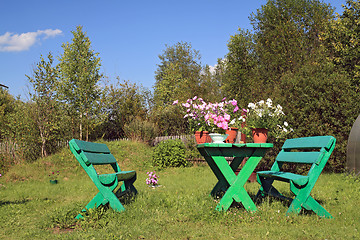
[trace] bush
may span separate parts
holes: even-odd
[[[178,139],[174,140],[170,139],[159,143],[154,149],[152,158],[153,160],[154,165],[158,166],[159,168],[176,167],[185,167],[190,165],[188,161],[186,159],[186,149],[185,145],[182,141]]]

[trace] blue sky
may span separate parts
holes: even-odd
[[[11,94],[27,100],[30,86],[25,75],[32,75],[33,69],[40,60],[40,55],[46,56],[50,51],[56,57],[63,53],[62,44],[71,41],[76,26],[81,25],[92,43],[92,49],[99,53],[102,65],[102,71],[114,84],[117,76],[151,89],[155,83],[154,76],[159,60],[158,56],[166,49],[165,44],[172,45],[181,41],[190,42],[194,50],[199,50],[202,57],[202,64],[215,65],[218,58],[222,58],[227,52],[227,43],[231,35],[235,34],[239,28],[252,30],[249,16],[267,2],[266,0],[225,0],[221,1],[207,0],[184,0],[180,1],[158,0],[125,1],[121,0],[63,0],[59,1],[39,0],[26,1],[14,0],[2,0],[0,6],[0,83],[7,85]],[[342,13],[341,4],[345,4],[345,0],[324,0],[325,3],[329,3],[336,8],[336,12]]]

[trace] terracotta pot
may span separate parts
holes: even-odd
[[[226,130],[226,134],[228,134],[228,136],[225,141],[227,143],[235,143],[236,141],[238,130],[238,128],[231,128],[228,130]]]
[[[253,139],[254,143],[266,143],[268,135],[268,129],[262,128],[253,128],[252,131]]]
[[[212,141],[211,137],[210,136],[208,131],[196,131],[195,133],[195,137],[197,144],[207,143],[211,143]]]

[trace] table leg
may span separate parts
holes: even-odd
[[[230,184],[230,186],[220,201],[216,208],[218,211],[224,210],[226,211],[231,205],[234,200],[242,204],[246,210],[251,211],[256,211],[257,209],[254,203],[245,189],[244,186],[247,180],[258,164],[262,158],[263,154],[262,152],[255,151],[249,158],[239,173],[234,182]]]

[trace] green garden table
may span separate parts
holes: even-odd
[[[238,143],[234,144],[230,143],[206,143],[197,145],[199,151],[205,159],[215,175],[219,180],[211,192],[211,196],[215,196],[220,192],[225,192],[216,208],[217,210],[222,211],[222,210],[226,211],[231,205],[235,201],[239,203],[241,202],[245,209],[249,211],[256,211],[257,209],[254,203],[246,191],[244,187],[247,180],[265,154],[268,149],[273,147],[273,143]],[[240,171],[238,175],[234,173],[246,156],[248,159]],[[230,164],[226,161],[225,157],[232,157],[234,158]]]

